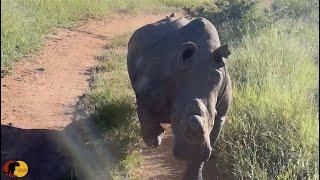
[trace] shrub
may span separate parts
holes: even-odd
[[[268,18],[264,16],[267,15],[264,11],[259,11],[258,5],[257,1],[253,0],[218,0],[212,4],[208,4],[196,7],[188,7],[184,8],[186,14],[191,17],[198,17],[200,16],[206,18],[212,22],[218,30],[219,36],[221,41],[224,42],[236,41],[240,39],[246,34],[255,30],[260,27],[265,25],[268,21]]]
[[[298,0],[277,0],[272,3],[272,9],[273,15],[275,19],[288,18],[296,18],[294,19],[303,18],[311,18],[314,20],[319,21],[319,10],[318,12],[319,5],[319,1],[315,0],[306,0],[302,1]]]

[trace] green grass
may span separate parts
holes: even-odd
[[[223,157],[220,163],[221,167],[228,166],[231,173],[239,178],[250,179],[302,179],[300,178],[318,179],[319,157],[318,153],[319,143],[319,125],[317,104],[315,94],[318,81],[318,74],[319,70],[315,63],[315,57],[318,53],[319,41],[319,30],[315,24],[308,24],[303,21],[285,19],[278,22],[254,36],[246,36],[239,46],[235,47],[229,63],[229,68],[232,78],[234,99],[229,118],[220,141],[218,153]]]
[[[126,46],[131,33],[126,33],[112,38],[106,46],[106,51],[99,58],[99,65],[95,68],[93,68],[93,80],[91,90],[86,94],[89,99],[89,104],[86,105],[88,110],[94,115],[94,119],[101,129],[101,132],[105,134],[105,138],[110,142],[116,146],[118,152],[120,152],[120,158],[118,163],[109,173],[114,179],[131,178],[133,177],[133,170],[142,163],[142,159],[138,150],[138,143],[140,140],[140,133],[139,124],[136,112],[135,101],[135,96],[130,83],[126,65]]]
[[[116,12],[135,13],[147,10],[154,12],[158,12],[162,10],[167,10],[171,8],[177,8],[192,5],[198,5],[204,2],[208,2],[208,0],[194,1],[196,0],[177,0],[171,1],[163,0],[159,1],[155,0],[142,0],[138,1],[132,0],[78,0],[45,0],[41,1],[35,0],[1,0],[1,65],[4,67],[9,67],[17,60],[22,57],[33,53],[40,49],[46,35],[52,33],[56,27],[70,27],[75,25],[78,21],[85,20],[89,18],[95,18],[108,17],[112,13]],[[152,11],[153,9],[157,9],[157,11]]]

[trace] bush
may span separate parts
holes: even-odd
[[[239,41],[244,35],[250,32],[254,32],[257,28],[264,26],[268,21],[267,14],[263,11],[259,11],[258,5],[257,1],[253,0],[219,0],[212,4],[207,4],[202,6],[196,7],[188,7],[184,8],[186,14],[191,17],[203,17],[209,20],[214,24],[218,31],[221,42]]]
[[[319,10],[318,12],[319,6],[319,1],[317,0],[306,0],[302,1],[298,0],[277,0],[272,3],[272,9],[273,15],[275,19],[288,18],[296,18],[294,19],[303,18],[311,18],[319,22]]]
[[[218,0],[213,3],[208,3],[195,7],[185,7],[184,10],[186,15],[190,17],[204,17],[211,21],[217,28],[220,38],[223,43],[228,42],[238,43],[242,38],[244,36],[250,33],[253,34],[262,28],[266,27],[280,19],[286,18],[301,19],[319,25],[319,1],[315,0],[308,0],[304,1],[294,0],[276,0],[272,2],[271,7],[261,7],[261,2],[254,0]]]

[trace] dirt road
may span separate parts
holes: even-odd
[[[90,76],[87,76],[89,68],[95,65],[95,57],[99,55],[110,37],[130,31],[132,31],[143,25],[159,20],[165,17],[164,13],[163,15],[142,15],[133,17],[125,16],[114,18],[110,21],[91,21],[71,31],[66,29],[58,29],[57,32],[46,40],[44,48],[39,52],[37,56],[23,59],[13,67],[12,75],[2,78],[1,85],[1,123],[6,125],[10,123],[17,127],[28,129],[37,129],[41,128],[54,129],[63,129],[67,124],[71,123],[76,100],[86,89],[88,85],[86,81]]]

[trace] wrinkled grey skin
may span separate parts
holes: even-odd
[[[171,16],[155,23],[144,26],[134,32],[128,44],[128,48],[127,65],[131,83],[136,95],[137,105],[137,110],[143,139],[146,144],[151,147],[156,147],[160,145],[164,130],[159,123],[171,123],[174,136],[174,145],[173,150],[175,158],[187,161],[187,171],[182,179],[202,179],[202,169],[204,161],[208,160],[211,154],[212,148],[218,137],[225,120],[226,114],[231,104],[231,82],[225,66],[226,59],[230,53],[227,45],[221,46],[217,31],[213,25],[207,20],[203,18],[195,19],[191,21],[183,18],[178,19]]]

